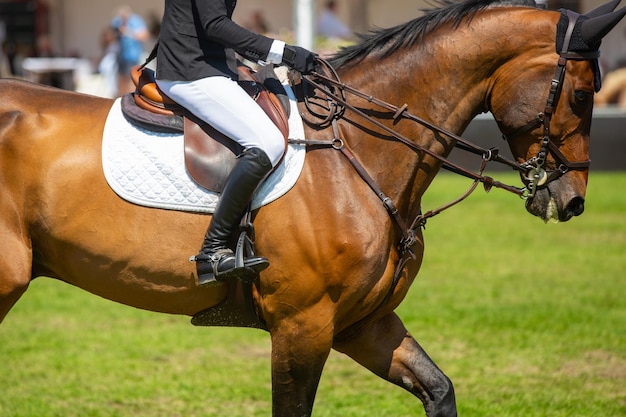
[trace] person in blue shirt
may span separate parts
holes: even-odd
[[[112,28],[117,32],[119,46],[118,67],[119,78],[118,81],[118,96],[131,91],[135,90],[130,77],[130,71],[133,66],[140,64],[143,57],[144,47],[144,43],[149,39],[150,35],[148,28],[143,19],[139,15],[135,14],[129,6],[122,6],[119,10],[117,15],[113,19],[111,23]]]

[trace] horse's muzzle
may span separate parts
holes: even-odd
[[[551,183],[546,187],[538,190],[532,199],[527,200],[526,204],[526,208],[529,213],[541,218],[546,222],[552,219],[556,221],[564,222],[570,220],[572,217],[581,215],[584,211],[585,197],[581,193],[574,190],[569,186],[565,185],[562,181],[558,180]]]

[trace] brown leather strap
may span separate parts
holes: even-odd
[[[151,112],[162,115],[171,116],[178,114],[171,109],[166,108],[162,105],[158,105],[157,103],[147,101],[146,97],[140,94],[133,94],[134,100],[138,107]]]
[[[153,70],[146,68],[141,69],[141,66],[137,65],[132,68],[130,72],[132,80],[139,95],[143,96],[155,103],[162,103],[168,105],[177,105],[174,101],[168,97],[160,90],[156,84]]]

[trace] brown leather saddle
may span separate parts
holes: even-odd
[[[159,90],[155,81],[155,74],[152,69],[136,66],[131,71],[131,77],[136,87],[135,92],[124,96],[122,100],[122,111],[129,121],[147,129],[163,132],[184,132],[185,162],[187,171],[193,180],[206,189],[216,192],[221,192],[228,176],[236,162],[236,157],[242,150],[239,144],[222,134],[206,123],[198,119]],[[270,67],[262,72],[256,73],[242,64],[239,68],[239,83],[261,107],[283,134],[286,148],[289,130],[288,119],[289,102],[283,88]]]

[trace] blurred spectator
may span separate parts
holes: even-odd
[[[161,27],[161,17],[154,12],[151,12],[148,18],[148,28],[150,35],[150,42],[156,43],[158,39]]]
[[[336,11],[336,2],[331,0],[332,1],[327,1],[324,9],[318,17],[317,27],[318,31],[318,35],[330,38],[347,39],[352,36],[352,31],[338,18]]]
[[[25,58],[32,55],[32,48],[28,48],[22,45],[18,45],[13,41],[6,41],[3,45],[3,51],[7,59],[10,72],[12,75],[20,77],[23,76],[22,64]]]
[[[0,20],[0,77],[4,78],[12,75],[10,68],[10,64],[8,58],[5,53],[6,29],[6,25],[4,21]]]
[[[269,27],[265,18],[263,14],[260,10],[256,10],[251,13],[249,20],[243,24],[245,28],[253,32],[261,34],[267,34],[269,31]]]
[[[52,42],[50,37],[48,33],[43,33],[38,36],[36,40],[36,56],[43,58],[51,58],[57,56],[53,51]]]
[[[133,12],[129,6],[122,6],[112,21],[111,25],[117,32],[119,44],[118,67],[119,76],[118,79],[118,95],[122,95],[128,92],[132,92],[134,87],[130,78],[130,69],[141,62],[144,50],[144,43],[149,39],[150,35],[147,26],[142,18]]]
[[[102,56],[98,64],[98,72],[101,76],[104,83],[104,86],[102,94],[107,97],[112,98],[116,96],[118,92],[118,59],[120,47],[119,44],[116,31],[111,27],[106,27],[102,32],[101,39]]]
[[[616,105],[622,109],[626,109],[626,61],[623,66],[612,71],[605,75],[602,81],[602,88],[595,96],[595,104],[599,106]]]
[[[626,56],[622,56],[622,58],[618,60],[614,69],[604,75],[602,82],[602,88],[595,96],[594,101],[597,106],[615,105],[622,109],[626,110]],[[626,36],[626,29],[624,32],[624,36]]]

